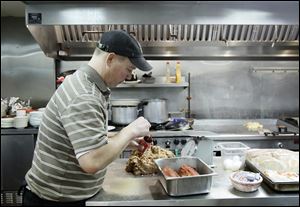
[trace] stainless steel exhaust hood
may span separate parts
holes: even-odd
[[[245,60],[299,60],[299,3],[295,1],[274,2],[270,1],[265,2],[235,1],[230,2],[188,1],[182,1],[153,2],[149,1],[137,2],[118,2],[114,1],[98,2],[56,2],[37,2],[25,1],[26,7],[26,25],[31,33],[47,56],[64,60],[86,60],[90,58],[96,45],[103,32],[118,29],[126,30],[140,41],[146,58],[150,60],[224,60],[228,59]]]

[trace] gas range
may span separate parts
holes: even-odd
[[[231,120],[217,119],[211,120],[205,119],[207,120],[195,120],[193,127],[193,129],[185,130],[176,130],[165,128],[165,124],[151,126],[150,131],[153,138],[153,144],[170,150],[177,156],[180,156],[183,149],[192,138],[198,140],[198,152],[204,154],[197,154],[201,158],[208,159],[208,164],[211,157],[205,157],[206,154],[210,155],[212,153],[217,155],[220,149],[217,148],[218,143],[223,142],[242,142],[251,148],[285,148],[295,150],[299,149],[299,128],[292,125],[282,120],[272,119],[244,120]],[[248,131],[244,124],[249,121],[257,121],[262,124],[265,128],[269,130],[266,134],[262,133]],[[125,150],[122,155],[123,158],[128,158],[130,155],[130,151]],[[125,126],[114,129],[118,131]]]

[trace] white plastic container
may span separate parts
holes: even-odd
[[[248,146],[240,142],[225,142],[223,143],[219,143],[219,147],[221,148],[221,156],[224,170],[231,171],[236,171],[244,169],[245,163],[245,157],[246,153],[245,152],[249,149],[251,149]]]
[[[16,111],[16,115],[17,117],[21,117],[26,116],[26,110],[24,109],[19,109]]]

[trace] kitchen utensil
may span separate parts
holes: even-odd
[[[157,166],[159,170],[159,179],[163,187],[169,196],[181,196],[197,194],[209,193],[211,188],[212,182],[212,176],[216,175],[213,169],[212,169],[204,162],[200,159],[195,157],[179,157],[175,158],[169,158],[159,159],[153,160]],[[166,177],[163,172],[162,169],[167,166],[170,167],[176,171],[184,164],[189,165],[195,169],[200,175],[195,176],[173,177]]]
[[[253,192],[257,190],[261,184],[263,180],[263,179],[260,175],[260,174],[247,171],[239,171],[231,174],[230,177],[231,182],[234,187],[235,188],[240,191],[245,192]]]
[[[219,143],[218,145],[221,149],[221,156],[224,169],[224,170],[235,171],[243,169],[245,164],[246,151],[250,148],[246,145],[240,142],[226,142],[222,143]]]
[[[151,147],[151,144],[153,140],[151,136],[146,136],[138,142],[140,143],[138,144],[142,145],[142,148],[139,150],[141,155],[143,155],[143,154],[147,149]]]
[[[274,181],[268,177],[265,173],[256,167],[251,161],[247,160],[246,159],[246,164],[247,166],[251,171],[260,173],[263,178],[264,182],[271,188],[277,191],[283,191],[281,192],[290,191],[299,191],[299,180],[298,182],[294,181]]]
[[[161,98],[159,99],[145,99],[140,103],[143,105],[142,109],[143,107],[142,113],[145,118],[151,123],[155,123],[157,124],[164,123],[169,120],[168,119],[167,106],[166,99]]]
[[[28,122],[29,116],[18,116],[14,118],[13,126],[16,128],[24,128],[28,126]]]
[[[112,100],[111,103],[112,120],[111,121],[116,124],[122,125],[126,125],[130,123],[136,119],[138,115],[139,110],[138,105],[140,102],[140,100],[136,99],[119,99],[115,100]]]
[[[114,126],[108,126],[108,131],[114,130],[116,127]]]

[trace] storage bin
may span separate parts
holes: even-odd
[[[245,152],[249,149],[251,149],[248,146],[240,142],[228,142],[224,143],[219,143],[219,147],[221,148],[221,157],[223,165],[224,170],[232,171],[236,171],[244,169],[245,163],[245,157],[246,153]]]

